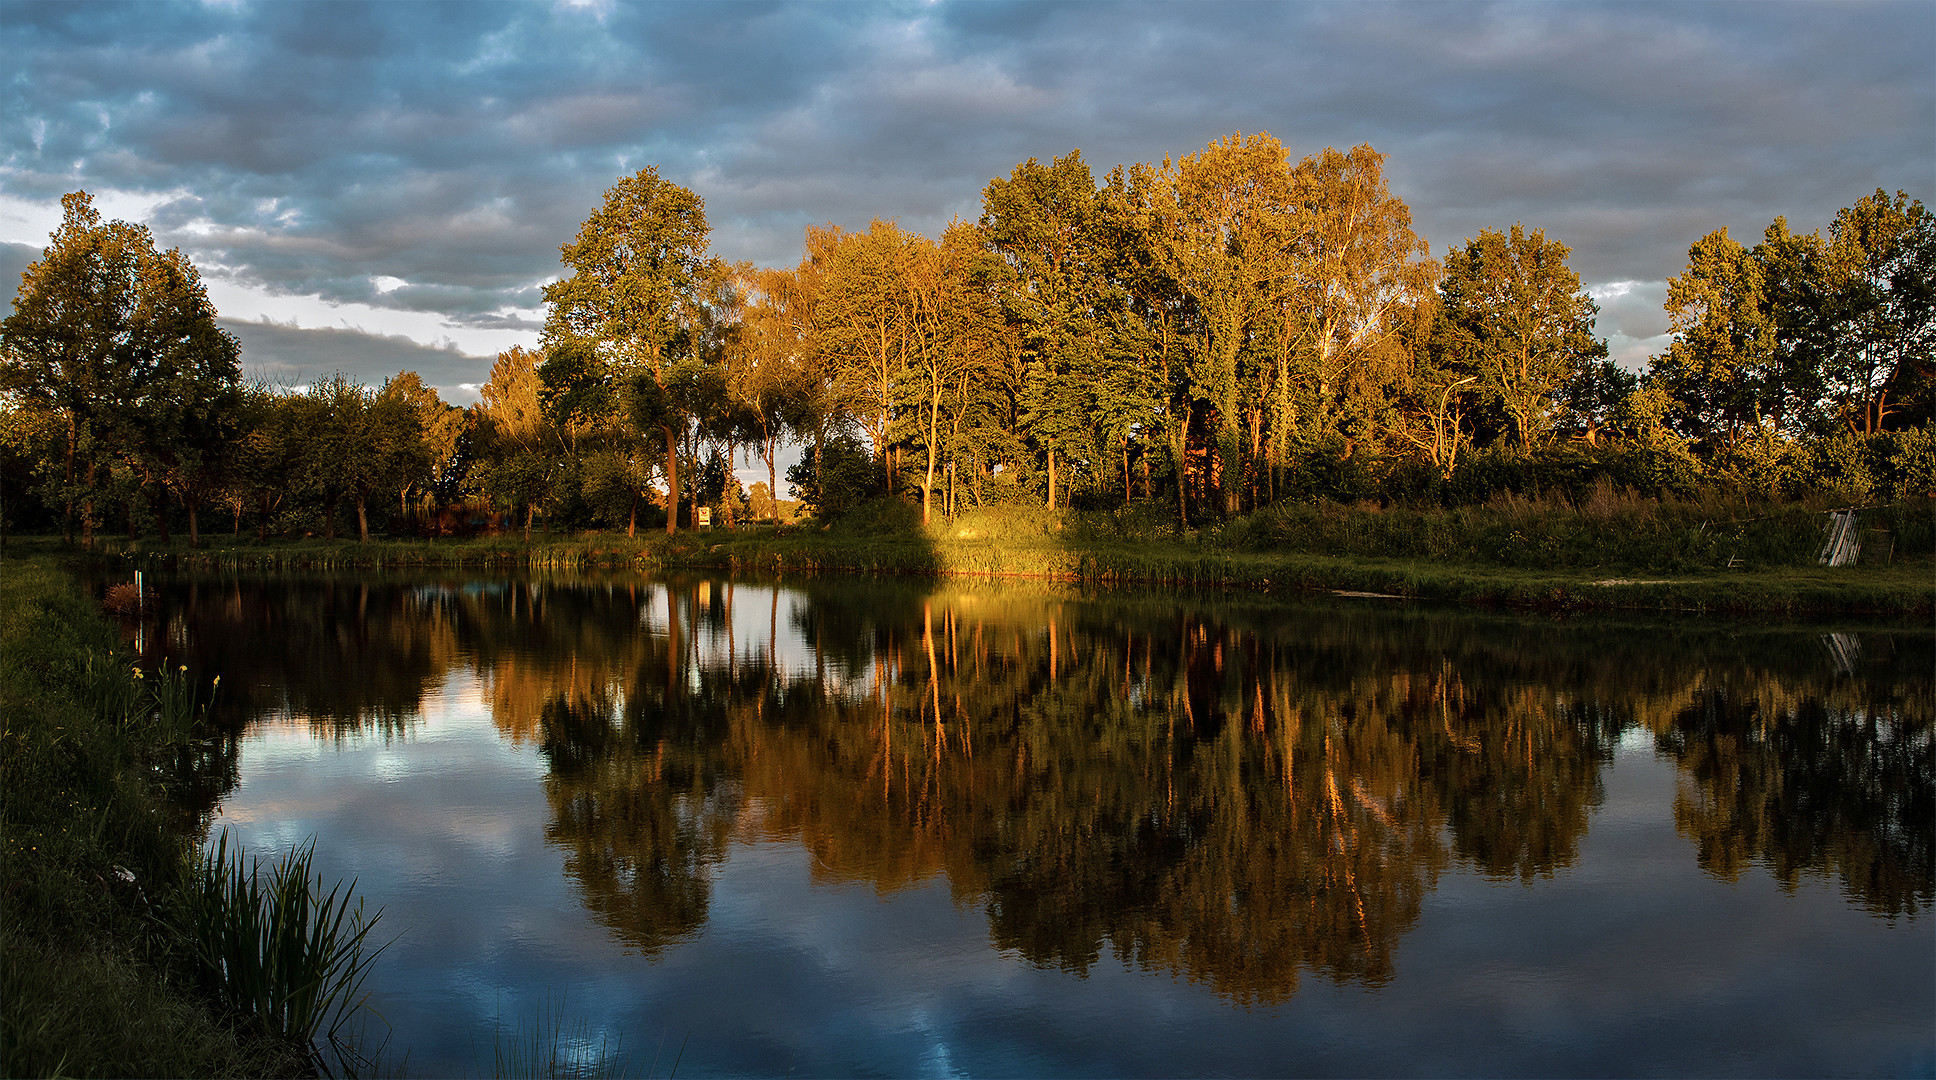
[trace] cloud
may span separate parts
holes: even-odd
[[[377,386],[400,371],[415,371],[449,403],[464,406],[478,401],[478,388],[487,380],[494,358],[468,355],[451,346],[441,348],[422,345],[406,337],[374,334],[351,328],[305,328],[289,324],[220,318],[217,322],[239,339],[246,377],[278,386],[295,387],[339,371],[363,385]]]
[[[1667,291],[1666,282],[1620,281],[1597,286],[1587,290],[1600,308],[1595,329],[1607,341],[1611,358],[1630,370],[1638,372],[1645,369],[1648,359],[1663,352],[1668,345],[1667,316],[1663,308]]]
[[[704,197],[720,254],[774,266],[798,260],[802,226],[829,221],[856,228],[879,216],[934,235],[952,216],[978,217],[983,186],[1021,161],[1080,150],[1096,170],[1190,153],[1231,132],[1272,131],[1297,155],[1367,142],[1389,155],[1387,175],[1436,251],[1519,220],[1573,246],[1572,264],[1586,282],[1661,281],[1679,271],[1688,244],[1717,226],[1751,238],[1779,213],[1807,231],[1878,185],[1924,197],[1936,166],[1936,81],[1928,76],[1936,7],[1928,4],[1073,4],[1035,3],[838,4],[16,4],[6,8],[11,79],[0,115],[0,183],[13,199],[49,202],[78,187],[125,200],[146,195],[158,240],[182,246],[207,272],[261,293],[440,314],[451,327],[522,328],[541,284],[560,273],[558,251],[616,178],[648,165]]]

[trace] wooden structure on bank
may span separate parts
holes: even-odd
[[[1830,512],[1830,519],[1828,539],[1818,559],[1818,563],[1831,567],[1838,567],[1855,563],[1860,555],[1860,546],[1858,526],[1858,512],[1853,509]]]

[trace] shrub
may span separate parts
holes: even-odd
[[[818,466],[811,450],[795,465],[788,469],[786,477],[808,512],[824,523],[836,520],[855,506],[878,496],[881,490],[881,478],[873,458],[859,440],[849,433],[839,433],[823,441],[818,456]]]

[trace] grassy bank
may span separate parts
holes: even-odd
[[[1280,507],[1184,534],[1153,506],[1108,513],[1006,508],[974,511],[922,528],[910,506],[880,503],[824,529],[757,527],[664,535],[591,534],[436,541],[215,543],[201,550],[122,542],[104,544],[104,553],[138,564],[207,569],[314,569],[688,567],[773,575],[825,572],[1013,576],[1068,580],[1275,590],[1338,590],[1507,606],[1785,614],[1924,614],[1936,603],[1936,510],[1928,500],[1864,510],[1864,559],[1857,565],[1831,569],[1816,565],[1827,521],[1824,507],[1725,500],[1664,504],[1601,492],[1583,502],[1501,499],[1485,506],[1444,510],[1319,504]]]
[[[310,1074],[305,1048],[272,1030],[251,1012],[219,1006],[224,972],[211,969],[192,932],[197,918],[193,886],[212,872],[197,856],[202,808],[181,803],[176,782],[204,750],[194,729],[200,691],[184,671],[135,673],[131,658],[117,652],[113,628],[52,559],[10,557],[0,564],[0,897],[0,1066],[8,1076],[270,1076]],[[243,881],[246,872],[225,867],[212,871],[215,877]]]

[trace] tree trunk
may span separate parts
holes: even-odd
[[[1055,452],[1052,446],[1048,451],[1047,456],[1048,487],[1047,492],[1047,509],[1053,512],[1056,508],[1056,485],[1057,477]]]
[[[637,492],[633,491],[627,530],[628,539],[635,538],[637,511],[640,498]]]
[[[161,542],[165,545],[171,544],[172,539],[168,524],[166,496],[166,485],[157,484],[156,491],[151,504],[157,520],[158,530]]]
[[[531,543],[531,534],[535,509],[535,503],[526,502],[523,530],[524,541],[527,546]]]
[[[70,410],[68,417],[68,437],[65,460],[63,501],[63,522],[64,532],[63,543],[72,545],[73,541],[73,514],[74,504],[73,493],[75,462],[78,438],[76,420]]]
[[[677,456],[677,446],[674,434],[670,425],[661,425],[666,453],[667,491],[667,508],[668,518],[666,530],[668,536],[676,533],[680,491],[679,486]]]
[[[1185,532],[1190,528],[1187,510],[1188,484],[1187,470],[1188,430],[1189,417],[1186,409],[1181,437],[1173,433],[1165,439],[1172,458],[1176,483],[1180,526]]]
[[[922,523],[925,527],[931,522],[931,498],[934,486],[934,476],[936,469],[936,453],[931,439],[928,449],[926,470],[922,494]]]
[[[184,502],[187,510],[190,535],[190,548],[199,548],[198,513],[198,500],[193,498],[185,498]]]
[[[355,499],[358,525],[359,541],[363,543],[369,543],[369,534],[365,496],[358,494]]]
[[[763,452],[769,471],[769,495],[771,502],[771,515],[776,524],[780,517],[779,498],[777,488],[776,449],[773,443],[764,444]]]

